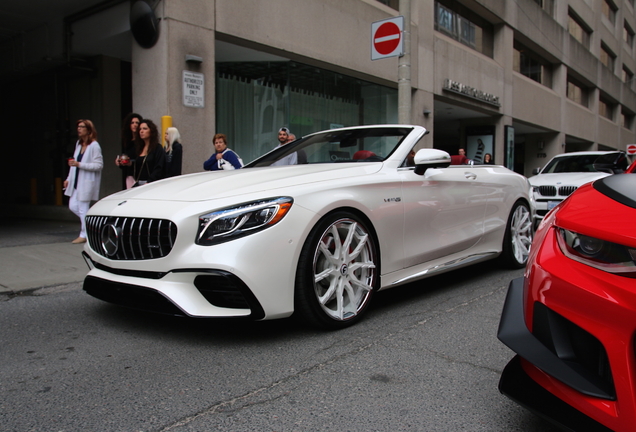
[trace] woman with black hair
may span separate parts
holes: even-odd
[[[127,189],[133,186],[134,182],[132,163],[136,157],[135,150],[135,139],[138,127],[142,119],[141,115],[134,113],[129,113],[123,121],[121,135],[121,147],[122,153],[118,155],[115,162],[122,170],[122,179],[123,187]]]
[[[157,126],[150,120],[144,119],[140,122],[135,141],[135,148],[136,156],[133,168],[135,185],[138,186],[164,178],[165,160],[166,154],[158,139],[159,136]]]

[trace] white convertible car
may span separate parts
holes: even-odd
[[[426,130],[419,126],[385,125],[336,129],[312,134],[272,151],[239,170],[198,173],[152,183],[108,196],[92,206],[87,216],[88,240],[83,253],[90,268],[83,289],[96,298],[128,307],[190,317],[243,317],[257,320],[281,318],[296,314],[314,326],[335,329],[350,325],[361,319],[375,292],[496,257],[506,265],[522,268],[527,260],[532,237],[533,206],[528,179],[500,166],[450,166],[450,155],[437,149],[421,149],[413,156],[414,147],[425,147]],[[281,159],[298,161],[296,165],[270,166]]]

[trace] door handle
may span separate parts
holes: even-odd
[[[464,174],[466,179],[475,180],[477,177],[477,175],[471,172],[465,172]]]

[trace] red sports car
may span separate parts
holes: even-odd
[[[503,371],[499,385],[500,391],[518,403],[567,430],[580,431],[636,431],[636,175],[620,174],[603,178],[581,187],[545,217],[536,234],[524,276],[511,282],[500,321],[498,338],[517,354]]]

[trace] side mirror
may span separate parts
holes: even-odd
[[[416,154],[414,158],[415,168],[415,173],[422,176],[428,168],[444,168],[449,166],[451,162],[451,157],[447,152],[436,149],[421,149]]]
[[[532,171],[532,174],[535,175],[539,174],[541,170],[541,169],[539,166],[538,168],[534,168]]]

